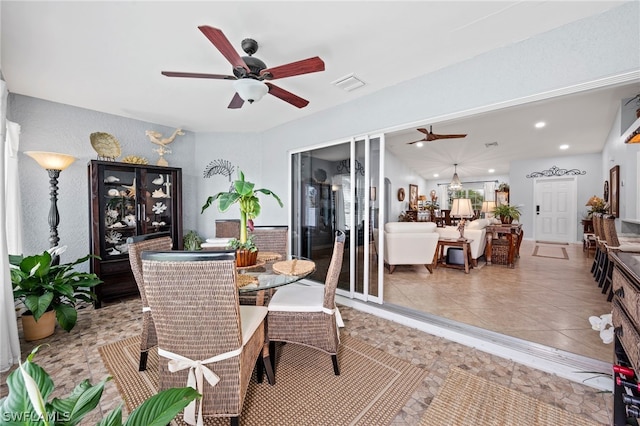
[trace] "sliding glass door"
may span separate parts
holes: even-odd
[[[345,252],[338,287],[338,293],[350,297],[381,302],[382,284],[378,282],[378,259],[373,235],[381,214],[378,201],[385,192],[380,182],[380,153],[381,137],[371,138],[365,137],[328,145],[318,148],[290,153],[291,175],[291,220],[292,254],[314,260],[317,266],[316,271],[310,278],[319,282],[325,282],[332,253],[335,234],[338,230],[346,234]]]

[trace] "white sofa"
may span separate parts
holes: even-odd
[[[479,219],[472,221],[467,221],[465,225],[464,237],[471,240],[470,247],[473,266],[477,266],[477,259],[485,254],[486,240],[486,228],[491,222],[487,219]],[[446,227],[436,228],[436,231],[441,238],[459,238],[460,234],[458,230],[457,226],[444,226]]]
[[[439,235],[436,231],[437,225],[431,222],[389,222],[384,225],[384,260],[385,264],[389,265],[389,272],[393,273],[396,265],[406,265],[423,264],[432,274],[436,259],[436,251]]]

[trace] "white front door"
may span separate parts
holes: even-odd
[[[545,178],[537,179],[534,183],[535,205],[535,239],[539,241],[562,242],[570,243],[576,241],[576,228],[577,224],[576,215],[576,177],[560,177],[558,178]]]

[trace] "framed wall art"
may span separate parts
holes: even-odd
[[[619,208],[620,172],[620,167],[621,166],[617,165],[610,169],[610,180],[609,178],[610,185],[609,192],[610,202],[610,206],[609,208],[610,214],[618,218],[620,213]]]
[[[509,192],[507,191],[500,191],[496,190],[495,193],[495,198],[496,206],[499,206],[505,204],[509,204]]]
[[[418,200],[418,186],[416,185],[410,184],[409,187],[409,209],[412,210],[417,210]]]

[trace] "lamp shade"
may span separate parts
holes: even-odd
[[[591,197],[585,205],[586,206],[592,206],[596,205],[600,202],[600,198],[595,195]]]
[[[465,199],[459,198],[461,199],[454,199],[452,205],[450,213],[450,217],[458,217],[462,218],[467,217],[472,217],[474,214],[472,206],[470,199]]]
[[[493,213],[494,209],[495,209],[496,205],[494,201],[483,201],[482,207],[481,208],[481,212],[484,213]]]
[[[245,101],[252,103],[261,99],[269,90],[268,86],[264,83],[260,81],[256,80],[252,78],[241,78],[243,79],[236,80],[233,84],[236,91],[241,98]]]
[[[58,170],[62,171],[71,165],[77,158],[70,155],[52,152],[32,151],[26,151],[25,154],[28,155],[37,161],[38,164],[43,168],[47,170]]]

